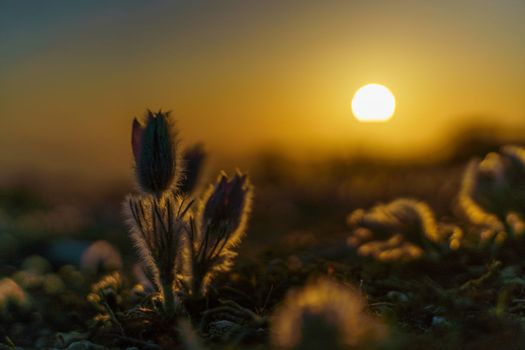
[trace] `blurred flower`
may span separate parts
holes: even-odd
[[[52,273],[45,275],[43,281],[43,288],[46,293],[52,295],[56,295],[63,291],[65,288],[64,282],[62,280],[59,275]]]
[[[416,259],[423,255],[425,246],[432,244],[439,244],[446,243],[450,249],[459,249],[463,232],[457,226],[438,223],[433,212],[426,203],[412,199],[401,198],[386,204],[378,205],[367,211],[359,209],[350,214],[347,220],[349,226],[353,228],[352,235],[346,240],[349,245],[358,248],[358,254],[373,257],[381,261],[406,261]]]
[[[25,258],[21,265],[21,269],[16,272],[12,275],[13,280],[19,285],[25,289],[29,289],[41,287],[45,281],[45,277],[47,272],[51,271],[51,266],[47,260],[42,257],[38,255],[32,255],[26,258]]]
[[[378,345],[384,338],[386,334],[386,327],[368,312],[366,300],[357,290],[327,278],[321,278],[300,289],[293,290],[289,292],[283,304],[276,310],[271,320],[271,340],[274,345],[280,348],[293,349],[341,349],[351,347],[355,348],[360,347],[371,349]]]
[[[13,274],[12,277],[15,282],[21,286],[26,289],[36,288],[41,286],[44,280],[43,275],[30,271],[20,270]]]
[[[69,288],[80,288],[84,283],[84,275],[79,271],[72,265],[63,265],[59,270],[59,274],[63,281],[67,284]]]
[[[17,307],[24,308],[29,307],[30,303],[29,299],[25,291],[14,281],[10,278],[2,278],[0,281],[0,313],[6,313],[10,305],[13,305]]]
[[[91,244],[83,253],[81,259],[81,268],[92,273],[96,273],[102,270],[107,272],[120,269],[122,265],[122,260],[118,251],[108,242],[104,240],[98,240]]]
[[[145,125],[143,125],[136,119],[134,119],[132,129],[132,147],[135,163],[136,177],[138,185],[143,192],[150,193],[158,195],[176,185],[179,177],[179,168],[178,150],[176,136],[176,131],[171,121],[169,112],[164,112],[160,111],[155,113],[148,110],[145,119]]]
[[[32,255],[24,259],[21,266],[23,270],[37,274],[43,274],[51,270],[51,266],[49,262],[44,258],[38,255]]]
[[[102,311],[106,309],[100,305],[103,303],[107,303],[112,304],[109,306],[115,306],[121,302],[120,297],[120,293],[122,289],[122,280],[120,275],[118,272],[114,272],[105,276],[100,280],[92,286],[91,291],[87,298],[91,303],[98,306]]]
[[[380,240],[363,243],[360,245],[356,244],[355,239],[356,239],[355,235],[347,239],[347,243],[352,246],[358,246],[358,254],[362,256],[371,256],[377,260],[385,262],[390,261],[408,261],[420,258],[424,252],[422,248],[412,243],[405,241],[401,234],[396,234],[385,240]]]
[[[508,236],[519,237],[523,235],[525,223],[523,219],[525,204],[525,149],[514,146],[503,146],[499,153],[488,153],[483,160],[473,159],[468,165],[464,173],[458,198],[459,210],[476,230],[478,242],[491,242],[502,243]]]
[[[183,152],[183,156],[184,174],[180,182],[179,189],[180,193],[187,195],[191,194],[197,186],[200,174],[201,174],[203,164],[206,157],[202,144],[197,144],[187,149]]]

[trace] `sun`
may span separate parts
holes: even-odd
[[[368,84],[359,88],[353,97],[352,102],[352,111],[358,121],[365,122],[384,122],[389,120],[395,112],[395,98],[391,91],[385,86],[378,84]]]

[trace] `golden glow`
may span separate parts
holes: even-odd
[[[518,139],[525,124],[525,46],[516,31],[522,28],[525,1],[505,2],[506,6],[473,6],[450,0],[437,2],[384,2],[386,6],[376,6],[375,2],[342,1],[328,7],[322,2],[305,2],[294,18],[269,15],[296,10],[292,2],[228,2],[229,6],[191,6],[183,2],[164,2],[158,6],[130,3],[116,22],[112,10],[98,12],[96,4],[89,10],[74,2],[37,20],[29,20],[24,6],[14,5],[4,11],[12,20],[4,23],[8,34],[1,47],[0,124],[2,146],[0,150],[0,180],[15,179],[21,172],[38,173],[65,185],[77,186],[79,178],[90,183],[108,181],[108,175],[129,178],[129,118],[142,115],[146,108],[173,110],[186,145],[201,141],[220,165],[223,158],[231,159],[232,165],[243,165],[239,157],[250,159],[261,150],[274,149],[299,158],[325,157],[334,153],[348,155],[370,154],[390,158],[441,156],[453,148],[450,138],[477,125],[495,125]],[[368,82],[384,83],[393,91],[398,102],[392,123],[359,123],[351,116],[351,98],[358,88]],[[473,15],[466,18],[457,6],[469,8]],[[152,25],[145,28],[136,25],[137,18]],[[232,21],[230,14],[243,12],[242,18]],[[103,40],[98,39],[108,33],[116,33]]]
[[[352,100],[352,110],[355,117],[362,122],[381,122],[388,121],[392,116],[395,110],[395,98],[391,91],[385,86],[378,84],[369,84],[360,88],[355,94]]]

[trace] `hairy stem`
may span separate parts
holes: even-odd
[[[175,309],[174,296],[172,283],[170,283],[166,281],[162,281],[161,284],[161,288],[163,307],[166,314],[170,316],[174,315],[175,311]]]
[[[194,266],[192,279],[191,284],[191,294],[194,299],[198,299],[201,297],[202,281],[202,275],[199,270],[198,267]]]

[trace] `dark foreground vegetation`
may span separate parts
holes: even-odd
[[[238,170],[220,174],[217,179],[199,179],[205,156],[199,145],[179,151],[168,115],[163,113],[150,113],[133,127],[133,142],[137,189],[126,198],[127,188],[79,202],[57,202],[43,198],[29,186],[21,185],[1,189],[0,210],[0,349],[420,349],[472,349],[525,349],[525,149],[515,146],[482,144],[462,145],[456,157],[440,163],[420,165],[370,161],[331,161],[299,166],[277,156],[260,156],[249,178]]]

